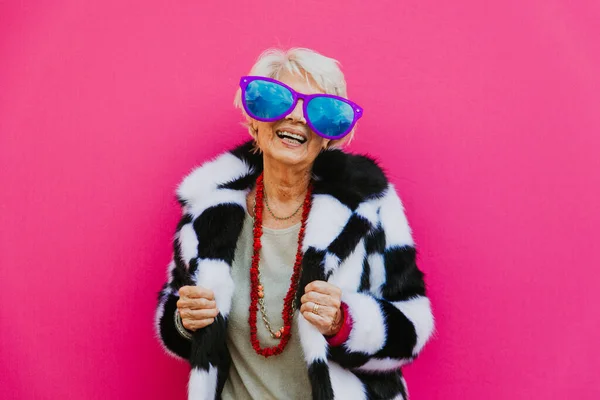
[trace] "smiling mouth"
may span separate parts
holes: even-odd
[[[279,130],[277,131],[276,132],[277,136],[284,141],[285,141],[292,144],[302,144],[306,142],[308,139],[304,136],[300,134],[294,133],[284,130]]]

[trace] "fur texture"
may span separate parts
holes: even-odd
[[[305,285],[314,280],[327,280],[343,289],[343,297],[354,322],[348,341],[338,347],[329,347],[324,337],[298,313],[296,319],[314,399],[325,400],[353,398],[376,399],[407,399],[406,387],[400,367],[416,357],[432,334],[434,323],[422,273],[415,264],[416,251],[401,201],[382,171],[371,158],[328,149],[318,156],[313,167],[314,184],[312,208],[307,223],[300,288],[296,301],[298,305]],[[169,354],[188,360],[192,367],[189,384],[189,399],[218,399],[226,380],[231,360],[226,345],[227,320],[234,291],[230,270],[246,210],[245,198],[262,170],[262,156],[252,153],[252,143],[247,143],[197,168],[184,179],[176,193],[184,211],[174,239],[174,257],[168,268],[168,281],[160,292],[155,321],[157,333]],[[194,332],[191,342],[177,333],[173,318],[180,286],[196,284],[213,289],[221,313],[214,324]]]

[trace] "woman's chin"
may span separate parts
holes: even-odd
[[[307,143],[297,144],[290,144],[283,141],[281,139],[272,153],[272,157],[285,164],[294,165],[300,164],[308,161],[308,155],[309,155]]]

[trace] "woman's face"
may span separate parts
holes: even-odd
[[[259,147],[263,153],[263,157],[272,159],[290,166],[305,167],[310,167],[321,150],[326,147],[329,140],[321,137],[314,133],[307,124],[303,112],[303,100],[299,100],[294,109],[283,119],[273,122],[263,122],[251,119],[252,126],[258,131],[256,139]],[[277,79],[300,93],[307,94],[324,93],[318,89],[318,85],[310,79],[310,85],[305,78],[297,75],[293,75],[286,72]]]

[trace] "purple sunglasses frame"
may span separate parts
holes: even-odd
[[[334,140],[342,138],[351,132],[358,120],[363,114],[363,109],[355,103],[342,97],[328,94],[316,94],[308,95],[297,92],[287,85],[277,80],[270,78],[258,76],[242,76],[240,79],[241,97],[243,106],[248,115],[257,120],[265,122],[271,122],[279,120],[295,108],[299,99],[303,99],[303,113],[308,126],[317,134],[324,138]],[[250,112],[246,103],[245,94],[247,86],[252,82],[257,80],[261,80],[277,84],[287,89],[291,92],[293,98],[293,102],[290,108],[288,109],[278,117],[265,119],[265,118],[256,117]],[[334,136],[330,136],[322,134],[316,130],[307,114],[307,105],[312,99],[318,97],[325,97],[337,99],[351,106],[354,113],[353,121],[347,129],[341,134]]]

